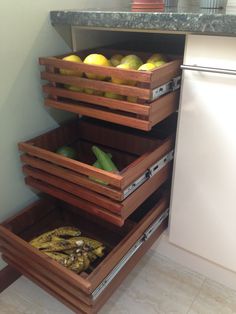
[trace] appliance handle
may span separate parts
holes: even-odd
[[[195,71],[204,72],[213,73],[229,75],[236,75],[236,70],[224,69],[208,67],[199,66],[195,65],[187,65],[183,64],[182,66],[181,64],[181,69],[186,70]]]

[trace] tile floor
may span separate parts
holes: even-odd
[[[236,291],[231,290],[169,260],[151,250],[141,261],[108,302],[101,310],[99,314],[165,314],[231,314],[236,313]],[[0,314],[68,314],[72,313],[71,311],[24,277],[22,277],[0,295]]]

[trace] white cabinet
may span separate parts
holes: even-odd
[[[184,70],[183,75],[183,82],[177,138],[177,144],[172,191],[170,229],[170,241],[175,244],[185,249],[236,272],[236,75],[215,74],[205,72]],[[236,70],[236,38],[190,35],[187,39],[184,64]]]

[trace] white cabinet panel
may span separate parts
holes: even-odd
[[[236,272],[236,144],[236,76],[219,74],[213,74],[189,71],[184,71],[179,123],[177,137],[177,146],[171,204],[170,235],[171,242]],[[221,52],[229,57],[224,68],[236,69],[235,55],[236,47],[236,39],[229,38],[209,37],[205,38],[200,36],[190,36],[187,45],[187,54],[185,58],[185,64],[194,64],[206,66],[222,67]],[[216,55],[219,55],[219,59],[213,57],[207,62],[206,58],[192,48],[205,51],[205,56],[213,54],[216,40],[218,48]]]

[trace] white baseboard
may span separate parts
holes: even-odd
[[[190,268],[190,269],[203,275],[206,277],[216,281],[232,289],[236,290],[236,273],[223,268],[220,266],[182,249],[170,243],[168,239],[168,231],[165,231],[156,244],[154,245],[153,250],[157,253],[162,255],[186,267]]]

